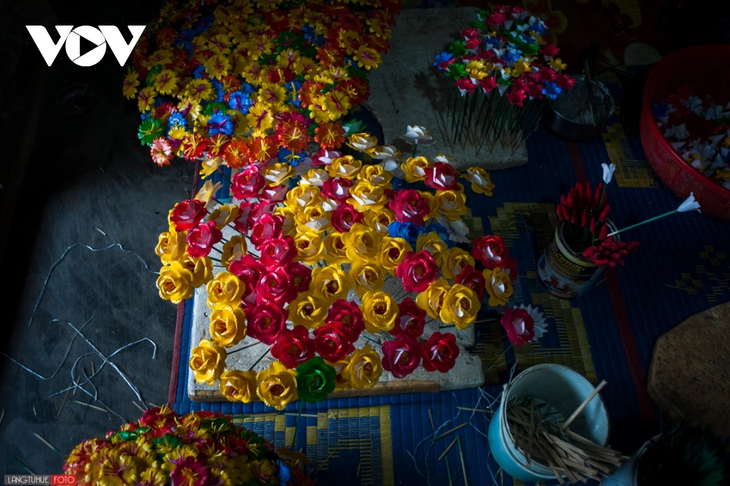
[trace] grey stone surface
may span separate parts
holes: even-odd
[[[427,156],[442,153],[455,157],[458,163],[453,165],[460,170],[477,165],[489,170],[504,169],[522,165],[527,162],[527,151],[524,142],[514,151],[497,145],[493,151],[482,149],[477,157],[473,147],[455,147],[450,149],[439,129],[439,116],[445,116],[446,112],[448,82],[446,76],[433,67],[434,57],[459,38],[459,32],[476,20],[476,8],[465,7],[461,8],[417,9],[403,10],[392,32],[391,49],[384,57],[384,62],[378,69],[370,72],[371,96],[366,104],[382,126],[386,143],[398,146],[405,155],[412,150],[399,137],[404,134],[408,125],[421,125],[430,130],[439,142],[429,147],[419,147],[418,154]]]

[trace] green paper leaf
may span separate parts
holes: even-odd
[[[345,131],[345,136],[349,136],[355,133],[358,133],[364,131],[365,126],[362,120],[354,119],[350,121],[342,124],[342,127]]]

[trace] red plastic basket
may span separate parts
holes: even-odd
[[[730,45],[707,45],[687,48],[676,52],[662,59],[651,71],[644,88],[640,129],[641,141],[648,160],[659,177],[675,194],[684,200],[692,192],[701,206],[702,212],[730,223],[730,190],[709,179],[690,165],[676,152],[665,138],[656,123],[652,113],[653,104],[660,103],[682,86],[688,84],[694,87],[695,93],[701,96],[709,94],[720,102],[726,102],[730,97],[730,70],[725,69],[730,63]]]

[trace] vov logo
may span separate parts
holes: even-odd
[[[79,26],[75,28],[71,25],[54,26],[59,35],[59,41],[54,43],[45,27],[38,25],[30,25],[26,27],[42,55],[49,68],[65,43],[67,57],[78,66],[87,67],[96,65],[105,55],[107,43],[121,66],[123,66],[128,58],[145,29],[146,25],[127,26],[132,35],[131,43],[127,43],[119,30],[116,26],[104,25],[97,28],[86,25]],[[91,42],[97,46],[81,56],[81,37]]]

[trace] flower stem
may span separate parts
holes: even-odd
[[[418,145],[416,141],[414,141],[414,145],[412,155],[412,157],[414,157],[416,156],[417,146]]]
[[[370,338],[364,335],[362,335],[363,338],[378,345],[382,345],[382,343],[376,340]]]
[[[222,175],[229,183],[230,184],[232,184],[232,182],[230,178],[229,178],[227,174],[226,175],[223,169],[223,166],[222,166],[217,169]]]
[[[258,358],[254,364],[250,367],[249,371],[253,371],[254,369],[265,356],[269,353],[270,349],[269,347],[265,353]]]
[[[231,356],[230,355],[249,348],[262,344],[260,341],[253,344],[245,346],[241,348],[231,351],[227,353],[227,356]]]
[[[606,236],[612,236],[618,234],[622,232],[642,225],[659,219],[673,214],[679,211],[676,209],[663,214],[662,214],[646,220],[630,226],[613,232]]]
[[[304,401],[300,399],[300,404],[299,409],[296,416],[296,420],[294,432],[291,446],[291,450],[294,450],[294,448],[296,444],[296,436],[299,425],[300,416],[301,416],[303,410],[304,402]]]

